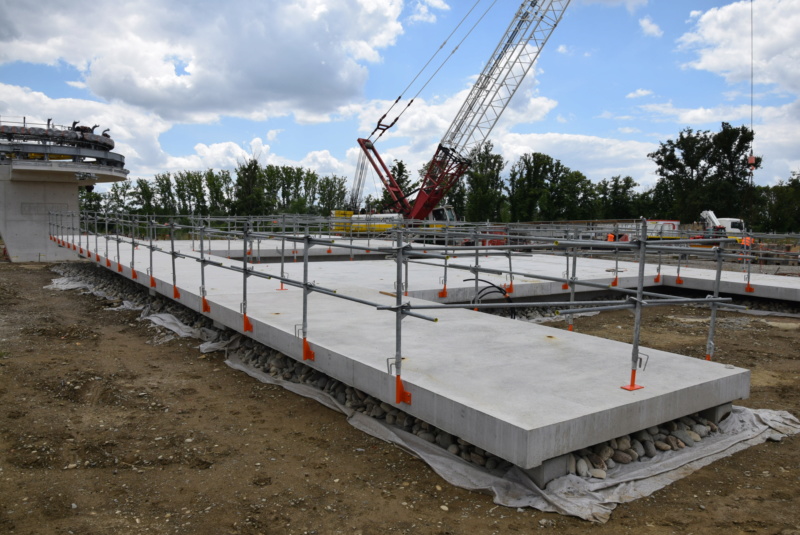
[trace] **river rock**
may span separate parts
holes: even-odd
[[[625,436],[617,438],[617,449],[623,451],[627,450],[631,448],[631,444],[630,437],[626,435]]]
[[[605,479],[606,477],[606,471],[605,471],[601,469],[594,468],[589,470],[589,475],[593,478],[601,479]]]
[[[657,434],[653,436],[654,443],[655,441],[659,441],[664,442],[666,438],[666,434],[658,433]]]
[[[608,460],[613,456],[614,450],[608,444],[604,443],[598,445],[593,448],[595,454],[596,454],[604,461]]]
[[[683,430],[676,430],[671,434],[679,440],[683,442],[686,446],[691,447],[693,446],[695,442],[689,434],[689,433]]]
[[[478,465],[481,466],[485,466],[486,462],[486,460],[484,456],[474,452],[473,451],[470,455],[470,459],[473,463]]]
[[[646,431],[642,430],[634,434],[633,438],[638,441],[642,443],[646,442],[647,441],[653,441],[653,435]]]
[[[689,417],[685,416],[680,418],[679,417],[679,421],[685,424],[690,430],[693,426],[697,424],[697,422]]]
[[[658,434],[659,431],[657,426],[653,426],[648,428],[647,431],[650,435],[654,435]]]
[[[593,453],[589,453],[589,454],[585,456],[586,460],[591,464],[590,468],[594,468],[604,470],[606,469],[606,465],[603,459],[598,455]]]
[[[619,449],[618,446],[616,439],[611,439],[609,442],[609,446],[613,449],[615,450]]]
[[[669,444],[662,441],[655,441],[654,444],[655,448],[660,451],[668,451],[672,450],[672,448]]]
[[[451,454],[458,455],[460,450],[457,444],[451,444],[447,449]]]
[[[632,461],[636,461],[640,458],[638,454],[634,449],[630,448],[626,450],[623,452],[627,454],[631,457]]]
[[[577,458],[576,469],[577,474],[581,477],[588,477],[589,473],[588,463],[582,458]]]
[[[612,460],[614,459],[608,458],[610,459],[605,460],[607,470],[610,470],[616,467],[616,463]]]
[[[432,433],[428,431],[421,431],[418,435],[421,439],[425,440],[431,443],[435,443],[435,435]]]
[[[443,448],[447,448],[455,442],[452,435],[448,433],[444,432],[440,432],[436,438],[436,443]]]
[[[673,451],[679,449],[678,440],[675,436],[671,435],[670,435],[666,437],[667,443]]]
[[[670,433],[678,429],[677,425],[675,422],[671,421],[669,422],[665,422],[662,426],[668,431],[666,432]]]
[[[646,441],[642,443],[643,446],[645,451],[645,455],[648,457],[653,457],[657,454],[657,450],[655,445],[653,441]]]
[[[631,456],[627,453],[620,450],[616,450],[612,458],[616,463],[623,464],[628,464],[632,462]]]
[[[715,432],[719,431],[719,429],[717,425],[713,422],[709,421],[708,420],[707,425],[710,428],[711,432]]]
[[[396,417],[394,414],[388,413],[390,414],[387,414],[385,419],[387,424],[392,425],[394,425],[396,421]]]
[[[694,442],[697,443],[701,441],[702,437],[691,429],[687,429],[689,430],[686,430],[687,435],[689,435]]]
[[[635,439],[631,441],[631,449],[632,449],[637,453],[638,457],[643,457],[645,454],[645,449],[641,442]]]

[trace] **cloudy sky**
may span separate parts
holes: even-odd
[[[369,134],[378,120],[472,7],[474,0],[269,0],[154,0],[118,1],[0,0],[0,120],[73,122],[110,128],[133,179],[184,169],[231,168],[252,154],[266,163],[298,165],[351,178],[358,152],[356,138]],[[683,128],[717,131],[723,121],[736,125],[751,124],[751,2],[715,0],[573,0],[539,60],[490,136],[496,148],[509,162],[528,152],[544,152],[597,181],[616,175],[630,175],[645,188],[655,183],[654,165],[646,157],[662,141],[676,137]],[[800,3],[796,0],[753,0],[755,89],[752,116],[756,133],[755,150],[766,166],[754,176],[757,184],[773,184],[800,169]],[[519,5],[519,0],[499,0],[378,146],[385,160],[402,159],[414,170],[427,161]],[[471,25],[493,1],[481,0],[463,28]],[[459,33],[442,48],[444,56],[453,49]],[[378,188],[374,178],[368,178],[365,194]],[[404,95],[410,97],[422,88],[419,81]]]

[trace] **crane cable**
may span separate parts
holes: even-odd
[[[750,0],[750,39],[751,51],[750,86],[751,91],[750,100],[750,112],[751,134],[753,137],[753,142],[751,142],[751,149],[748,161],[750,172],[751,187],[752,186],[756,160],[755,159],[753,144],[754,140],[754,8],[753,10],[754,0]]]
[[[382,122],[389,113],[402,98],[406,91],[412,86],[443,48],[482,0],[477,0],[445,40],[398,97],[386,112],[380,118],[377,125],[367,139],[372,139],[376,132],[380,131],[380,133],[374,141],[377,141],[383,134],[387,130],[392,127],[411,105],[419,95],[452,57],[477,26],[494,6],[498,0],[493,0],[489,6],[472,26],[469,30],[437,68],[428,78],[422,86],[410,100],[403,110],[397,115],[391,123],[387,124]]]

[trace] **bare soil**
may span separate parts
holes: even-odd
[[[618,506],[608,524],[596,525],[570,517],[496,506],[489,496],[451,487],[415,457],[351,428],[340,414],[274,386],[265,385],[225,366],[222,354],[200,355],[193,339],[156,344],[158,332],[129,311],[108,311],[109,302],[77,291],[61,292],[42,289],[55,276],[46,265],[0,264],[0,534],[106,534],[110,533],[191,534],[362,534],[407,533],[434,535],[524,533],[547,529],[570,534],[762,533],[800,535],[800,438],[755,446],[709,466],[644,499]],[[800,320],[785,318],[762,318],[722,312],[716,359],[752,369],[752,396],[742,405],[800,413]],[[646,310],[642,345],[703,358],[705,351],[707,309],[686,306]],[[630,342],[632,332],[629,312],[619,311],[576,320],[577,331]]]

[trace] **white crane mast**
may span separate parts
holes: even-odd
[[[571,0],[526,0],[520,7],[450,127],[440,143],[466,159],[472,150],[486,140],[500,117],[562,17]]]

